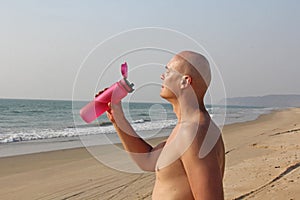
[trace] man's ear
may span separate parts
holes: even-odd
[[[190,84],[191,86],[191,81],[192,81],[191,77],[187,75],[185,75],[182,77],[181,84],[181,89],[187,88]]]

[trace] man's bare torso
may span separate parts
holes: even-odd
[[[175,155],[174,160],[167,165],[160,166],[159,160],[156,169],[156,178],[155,185],[153,190],[152,199],[155,200],[162,200],[160,199],[169,200],[167,199],[174,200],[183,200],[181,199],[187,200],[194,199],[188,179],[187,175],[184,168],[183,164],[180,158],[180,155]],[[211,151],[204,159],[209,159],[209,157],[214,156],[218,159],[218,166],[223,177],[224,169],[224,147],[223,142],[221,136],[214,147]],[[167,141],[167,144],[174,139],[178,131],[178,126],[176,126]],[[161,157],[165,156],[170,151],[172,151],[171,156],[174,156],[172,147],[168,148],[164,148],[160,156]],[[177,156],[177,160],[175,157]],[[198,135],[194,136],[197,137]]]
[[[163,199],[168,200],[168,199],[172,200],[193,199],[193,196],[189,185],[188,180],[181,162],[180,159],[178,159],[170,165],[158,171],[156,171],[156,178],[155,185],[153,190],[152,199],[154,200]]]

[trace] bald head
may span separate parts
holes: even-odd
[[[173,58],[179,60],[179,64],[175,66],[177,71],[184,75],[189,75],[192,79],[191,85],[193,86],[194,90],[201,93],[205,93],[211,81],[211,76],[210,67],[208,62],[206,58],[202,55],[198,53],[190,51],[182,51]]]

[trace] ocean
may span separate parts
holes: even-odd
[[[90,124],[86,124],[79,116],[79,111],[87,102],[78,102],[55,100],[39,100],[17,99],[0,99],[0,148],[3,152],[8,146],[5,144],[14,144],[14,148],[21,144],[32,144],[50,143],[54,141],[67,141],[78,140],[78,138],[93,135],[109,135],[113,143],[119,142],[118,138],[111,123],[110,123],[105,114],[101,116],[96,120]],[[166,136],[171,131],[158,131],[171,129],[175,125],[177,121],[171,105],[166,103],[123,103],[123,107],[126,117],[133,126],[136,131],[144,137],[155,137]],[[226,107],[226,117],[225,124],[248,121],[256,119],[260,115],[269,112],[276,108],[249,107],[233,106],[229,106],[207,105],[208,110],[213,117],[221,116]],[[104,139],[103,144],[108,143]],[[65,148],[62,144],[60,148]]]

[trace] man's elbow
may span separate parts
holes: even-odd
[[[132,159],[133,159],[139,168],[144,171],[151,172],[155,172],[155,170],[156,162],[153,162],[151,158],[151,154],[145,155],[133,155],[131,154]]]
[[[139,165],[138,163],[138,167],[142,170],[146,172],[155,172],[155,167],[146,165]]]

